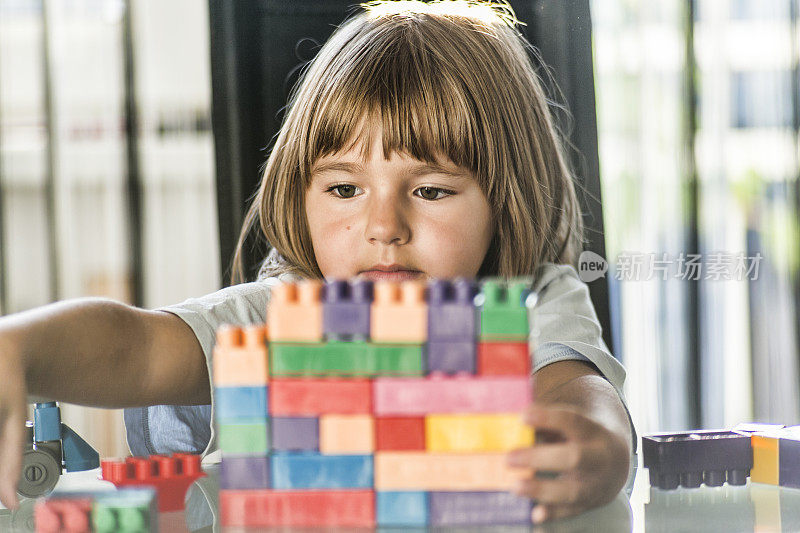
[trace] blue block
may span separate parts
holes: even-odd
[[[272,437],[271,441],[272,449],[276,451],[319,451],[319,423],[318,418],[312,417],[271,417],[271,425]]]
[[[471,374],[476,374],[476,342],[473,340],[465,342],[445,341],[447,342],[429,341],[426,346],[427,373],[440,372],[446,374],[456,374],[460,373]]]
[[[398,492],[390,491],[378,491],[376,495],[376,518],[378,526],[397,527],[423,527],[428,525],[429,505],[427,492],[411,491]]]
[[[255,386],[251,387],[215,387],[215,417],[217,421],[222,423],[234,419],[247,418],[251,419],[256,418],[266,419],[268,415],[268,392],[266,386]]]
[[[55,402],[37,403],[34,410],[34,442],[40,442],[62,440],[61,427],[60,409]]]
[[[779,461],[779,485],[785,487],[800,488],[800,431],[793,435],[783,436],[779,439],[779,451],[778,455]]]
[[[373,485],[373,455],[325,455],[309,452],[281,452],[272,455],[270,464],[272,488],[276,490],[305,489],[371,489]]]

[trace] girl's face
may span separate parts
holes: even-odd
[[[349,152],[327,156],[316,162],[312,171],[312,180],[305,197],[306,214],[318,266],[326,279],[360,277],[375,280],[403,281],[408,279],[475,277],[485,257],[493,234],[490,205],[471,172],[442,157],[437,168],[395,151],[387,161],[383,157],[381,135],[374,135],[369,158],[361,161],[359,144]]]

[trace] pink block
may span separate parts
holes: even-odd
[[[383,416],[390,415],[422,415],[430,413],[478,413],[515,412],[524,410],[532,401],[532,384],[530,378],[524,377],[455,376],[455,377],[436,376],[427,378],[381,378],[374,381],[373,390],[374,414]]]

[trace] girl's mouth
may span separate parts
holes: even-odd
[[[359,274],[360,277],[374,281],[390,281],[397,282],[421,279],[425,274],[420,271],[407,268],[401,265],[393,264],[391,265],[374,265],[367,270],[361,271]]]

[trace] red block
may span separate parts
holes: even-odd
[[[256,527],[284,526],[307,527],[371,527],[375,525],[374,492],[370,490],[312,491],[274,491],[266,490],[220,490],[219,498],[221,522],[221,526]]]
[[[477,374],[482,375],[504,375],[529,376],[531,367],[528,342],[519,343],[480,342],[478,346],[477,359]]]
[[[105,460],[101,462],[101,475],[102,479],[113,482],[116,487],[131,486],[150,486],[156,489],[158,501],[158,511],[163,512],[180,511],[184,509],[186,491],[193,484],[195,480],[206,475],[201,469],[201,459],[199,455],[180,453],[176,453],[171,456],[153,455],[148,458],[140,457],[129,457],[125,461]]]
[[[390,451],[425,450],[425,430],[424,417],[376,417],[376,451]]]
[[[270,416],[316,416],[324,414],[372,414],[372,389],[370,380],[362,379],[272,379],[269,385],[269,406]]]
[[[91,520],[92,498],[72,498],[66,497],[62,499],[56,498],[37,501],[34,512],[34,522],[37,533],[82,533],[91,531]]]

